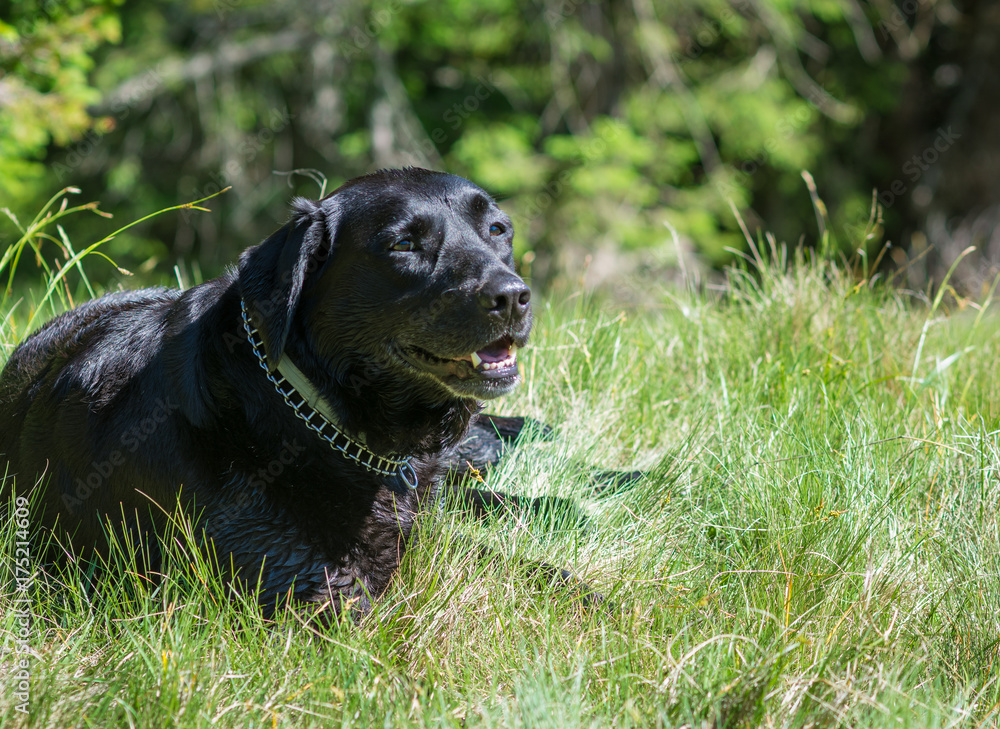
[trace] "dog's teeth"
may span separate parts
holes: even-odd
[[[470,356],[471,362],[474,368],[483,371],[488,371],[511,367],[516,363],[516,346],[511,345],[506,356],[502,360],[494,361],[485,361],[481,356],[474,352]]]

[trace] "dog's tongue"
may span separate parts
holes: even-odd
[[[512,366],[516,360],[516,347],[507,340],[499,340],[467,357],[474,367],[478,369],[497,369]]]
[[[510,347],[499,343],[494,343],[488,347],[478,351],[476,353],[481,360],[485,362],[498,362],[509,358],[512,352]]]

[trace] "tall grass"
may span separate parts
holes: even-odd
[[[24,225],[8,208],[0,208],[0,212],[17,231],[18,237],[0,256],[0,282],[6,277],[6,285],[0,294],[0,340],[8,355],[14,343],[54,314],[75,306],[73,290],[82,287],[90,299],[95,296],[95,289],[83,265],[84,258],[100,257],[124,275],[131,276],[129,271],[117,265],[100,249],[122,233],[154,217],[177,210],[196,210],[208,212],[201,204],[225,192],[227,188],[198,200],[162,209],[120,227],[96,242],[79,250],[75,249],[63,226],[65,218],[88,211],[110,219],[110,214],[100,210],[96,202],[70,206],[71,197],[80,194],[79,188],[67,187],[55,194],[31,221]],[[40,295],[36,290],[29,291],[31,301],[15,297],[15,276],[23,257],[33,253],[33,259],[43,276]],[[70,273],[75,271],[79,280],[74,284],[70,284]]]
[[[120,563],[90,577],[68,567],[32,589],[30,716],[16,711],[13,663],[17,626],[14,610],[3,610],[0,710],[5,726],[341,726],[706,727],[809,726],[978,727],[995,725],[1000,714],[1000,533],[996,510],[1000,500],[1000,325],[987,298],[980,302],[895,291],[830,260],[816,261],[771,247],[729,273],[722,293],[641,286],[648,306],[635,311],[573,293],[539,305],[533,344],[522,356],[526,385],[499,405],[503,413],[526,413],[558,427],[557,441],[527,443],[490,476],[491,487],[520,493],[568,496],[586,513],[586,520],[556,508],[535,516],[513,512],[475,525],[450,507],[431,513],[394,583],[369,617],[312,632],[291,613],[268,625],[218,582],[183,523],[172,536],[165,578],[151,583]],[[586,611],[562,592],[518,578],[516,565],[526,556],[569,566],[611,598],[609,611]],[[586,466],[647,469],[649,478],[621,492],[594,497],[586,476]],[[9,519],[0,550],[8,572],[17,536]],[[469,544],[488,543],[500,557],[489,559]],[[0,599],[8,607],[17,597],[9,581]],[[25,330],[7,327],[5,346]]]

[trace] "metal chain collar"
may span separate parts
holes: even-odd
[[[263,351],[263,343],[256,328],[252,326],[245,303],[241,297],[241,309],[244,328],[249,342],[257,359],[267,378],[295,414],[300,419],[332,448],[370,471],[385,476],[399,476],[411,490],[417,486],[417,477],[410,458],[396,459],[380,456],[346,434],[340,427],[325,416],[279,372],[278,377],[268,368]],[[297,396],[300,400],[297,404],[292,398]],[[323,410],[332,411],[327,405]]]

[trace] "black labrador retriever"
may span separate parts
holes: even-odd
[[[472,456],[489,463],[522,428],[523,420],[485,417],[476,420],[482,402],[509,393],[519,382],[517,350],[526,344],[532,323],[530,290],[514,270],[511,220],[480,187],[453,175],[412,168],[384,171],[351,180],[319,202],[296,199],[290,223],[242,255],[237,269],[185,292],[161,288],[109,294],[55,318],[17,347],[0,376],[0,461],[10,461],[4,496],[15,478],[18,494],[33,494],[39,525],[54,530],[75,554],[101,553],[110,527],[118,537],[145,544],[144,561],[155,569],[160,557],[155,540],[179,502],[233,579],[254,590],[268,615],[286,595],[298,603],[330,604],[336,612],[347,600],[362,612],[383,592],[398,567],[419,510],[439,497],[446,474]],[[505,500],[492,493],[469,491],[471,503],[482,510]]]

